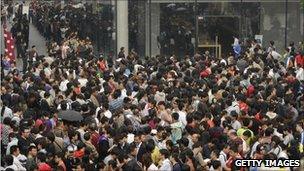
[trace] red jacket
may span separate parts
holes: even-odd
[[[295,63],[298,65],[296,66],[303,67],[304,67],[304,56],[300,54],[298,54],[295,58]]]

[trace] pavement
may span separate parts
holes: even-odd
[[[38,55],[43,55],[48,56],[47,52],[46,41],[43,36],[42,37],[36,28],[31,22],[29,25],[29,48],[30,48],[34,45],[35,45],[38,52]],[[1,40],[0,38],[1,44],[1,54],[4,54],[4,48],[5,50],[3,31],[2,22],[1,24]],[[16,61],[17,65],[17,68],[20,70],[22,70],[22,59],[18,59],[18,57]],[[11,26],[10,23],[8,23],[8,27],[10,30]],[[15,48],[15,55],[17,54]]]
[[[29,25],[29,48],[30,48],[34,45],[35,45],[38,52],[38,55],[43,55],[48,56],[47,52],[46,41],[43,36],[42,37],[36,28],[31,22]],[[22,70],[22,65],[23,67],[22,61],[23,60],[18,58],[16,61],[17,67],[20,70]]]

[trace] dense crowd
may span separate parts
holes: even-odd
[[[92,5],[85,4],[81,6],[74,6],[69,4],[62,8],[58,5],[51,4],[47,2],[43,3],[39,2],[32,2],[30,11],[29,16],[33,23],[37,28],[40,33],[44,36],[46,40],[53,41],[60,45],[66,36],[73,32],[77,32],[80,39],[90,38],[96,45],[98,52],[108,53],[113,51],[112,38],[113,34],[113,16],[111,13],[109,6],[103,6],[103,10],[97,13],[93,13]]]
[[[110,170],[145,170],[149,171],[160,170],[188,171],[203,170],[243,170],[247,168],[234,166],[235,159],[302,159],[304,140],[304,69],[303,45],[291,42],[284,55],[277,53],[275,42],[270,41],[268,47],[263,47],[254,40],[242,45],[241,54],[236,56],[228,55],[218,59],[209,53],[196,53],[192,56],[187,55],[180,57],[173,55],[142,58],[135,51],[125,54],[123,46],[115,59],[102,55],[96,57],[93,53],[93,47],[90,39],[75,30],[59,36],[60,42],[53,41],[49,46],[48,57],[35,59],[22,74],[16,66],[15,62],[5,57],[1,64],[5,66],[1,86],[1,165],[3,170],[37,170],[41,171],[54,170]],[[263,166],[258,170],[301,170],[301,168],[268,168]],[[34,46],[27,53],[35,58],[38,53]],[[73,29],[66,24],[67,30]],[[55,38],[55,34],[49,37]]]

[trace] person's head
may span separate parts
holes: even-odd
[[[266,137],[267,137],[271,136],[274,132],[274,129],[270,127],[267,127],[264,133]]]
[[[116,99],[120,97],[121,95],[121,90],[117,89],[118,90],[115,90],[113,94],[113,98]]]
[[[233,140],[234,139],[237,137],[237,134],[235,130],[230,130],[228,133],[228,135],[229,139]]]
[[[10,150],[10,154],[14,156],[18,156],[20,153],[19,147],[16,145],[12,145],[14,146],[11,146]]]
[[[28,138],[30,133],[30,130],[27,128],[21,128],[20,132],[21,130],[21,136],[24,138]]]
[[[3,124],[7,125],[11,125],[12,121],[10,117],[5,117],[3,120]]]
[[[181,149],[188,147],[189,143],[189,142],[188,138],[185,138],[183,137],[179,140],[178,141],[179,145]]]
[[[42,163],[46,162],[47,157],[46,154],[42,152],[38,152],[37,157],[38,163]]]
[[[165,102],[164,101],[160,101],[159,103],[158,101],[158,107],[162,110],[166,109],[165,108]]]
[[[182,171],[190,171],[191,169],[189,165],[184,163],[183,165],[182,163],[181,170]]]
[[[89,141],[91,138],[91,134],[88,132],[87,131],[84,135],[84,139],[85,141]]]
[[[232,119],[233,120],[237,120],[238,116],[237,112],[235,111],[231,111],[230,115]]]
[[[302,131],[303,133],[303,123],[302,122],[298,122],[296,125],[296,131],[301,133]]]
[[[108,164],[112,170],[115,170],[117,167],[117,161],[115,160],[110,160],[108,163]]]
[[[142,158],[143,166],[145,166],[147,169],[153,162],[153,161],[151,157],[151,153],[145,153]]]
[[[153,139],[149,139],[146,144],[146,148],[147,152],[148,152],[152,153],[155,148],[155,143]]]
[[[74,129],[70,129],[69,131],[68,129],[68,136],[71,141],[76,141],[78,139],[78,135],[76,131]]]
[[[166,140],[166,148],[170,151],[171,151],[174,145],[172,141],[173,140],[168,139],[170,140]]]
[[[278,136],[272,136],[271,141],[271,145],[274,147],[276,147],[280,144],[281,140]]]
[[[247,140],[252,136],[250,131],[248,130],[247,130],[243,132],[243,139],[246,141]]]
[[[53,132],[49,132],[47,135],[47,140],[51,143],[53,143],[55,140],[55,134]]]
[[[239,146],[236,145],[232,146],[229,154],[229,155],[234,158],[238,155],[238,147]]]
[[[170,161],[173,163],[180,163],[179,156],[179,154],[177,153],[173,153],[170,158]]]
[[[59,152],[55,154],[55,162],[57,163],[61,162],[64,158],[64,153],[60,152]]]
[[[175,112],[173,114],[172,112],[172,117],[175,123],[176,122],[179,120],[179,114]]]
[[[221,166],[221,162],[218,160],[213,160],[211,163],[212,166],[215,171],[221,171],[222,170]]]
[[[37,147],[33,145],[31,145],[28,150],[28,155],[33,156],[31,157],[36,157],[37,155]]]
[[[243,121],[243,126],[247,128],[248,127],[250,126],[251,120],[248,118],[244,118]]]
[[[199,141],[200,135],[196,133],[195,133],[191,135],[191,139],[193,143],[195,143]]]
[[[224,144],[223,149],[222,151],[226,154],[229,154],[230,150],[230,146],[228,144]]]
[[[132,156],[136,156],[138,151],[137,152],[137,147],[135,143],[131,143],[133,144],[130,144],[130,153]]]
[[[170,154],[168,150],[166,149],[162,149],[159,151],[161,155],[160,155],[162,159],[166,159],[170,157]]]
[[[120,152],[120,151],[118,147],[114,147],[110,152],[110,155],[115,159],[116,159]]]
[[[219,156],[219,151],[216,149],[212,151],[210,155],[212,161],[213,160],[217,160]]]

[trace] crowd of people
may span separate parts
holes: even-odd
[[[53,41],[49,46],[48,58],[38,58],[21,74],[14,61],[4,60],[7,72],[3,73],[1,88],[1,170],[21,170],[38,171],[59,170],[65,171],[74,170],[103,170],[107,171],[120,170],[139,170],[152,171],[157,170],[172,171],[219,170],[244,170],[248,168],[238,167],[233,162],[238,159],[294,159],[301,160],[303,156],[304,134],[304,62],[303,45],[291,42],[284,55],[277,53],[275,42],[270,41],[268,47],[262,47],[255,39],[243,46],[239,56],[225,55],[218,59],[208,53],[180,56],[162,56],[142,58],[133,49],[129,54],[125,54],[123,46],[117,57],[95,56],[91,40],[77,31],[72,31],[59,36],[60,42]],[[263,166],[259,168],[249,168],[262,170],[301,170],[301,168],[269,168]],[[76,121],[62,114],[81,114],[81,121]],[[27,55],[38,53],[34,45]],[[76,29],[66,25],[67,30]],[[56,35],[49,35],[56,40]]]
[[[97,13],[93,13],[92,5],[88,5],[86,2],[83,6],[76,7],[70,4],[62,8],[60,5],[55,5],[48,2],[43,3],[36,1],[31,3],[30,17],[40,33],[44,36],[46,40],[53,41],[60,45],[68,33],[69,34],[73,32],[78,32],[79,38],[84,39],[88,37],[96,44],[97,50],[99,52],[109,52],[113,51],[112,41],[113,25],[113,16],[110,15],[106,7],[104,7],[103,11]]]

